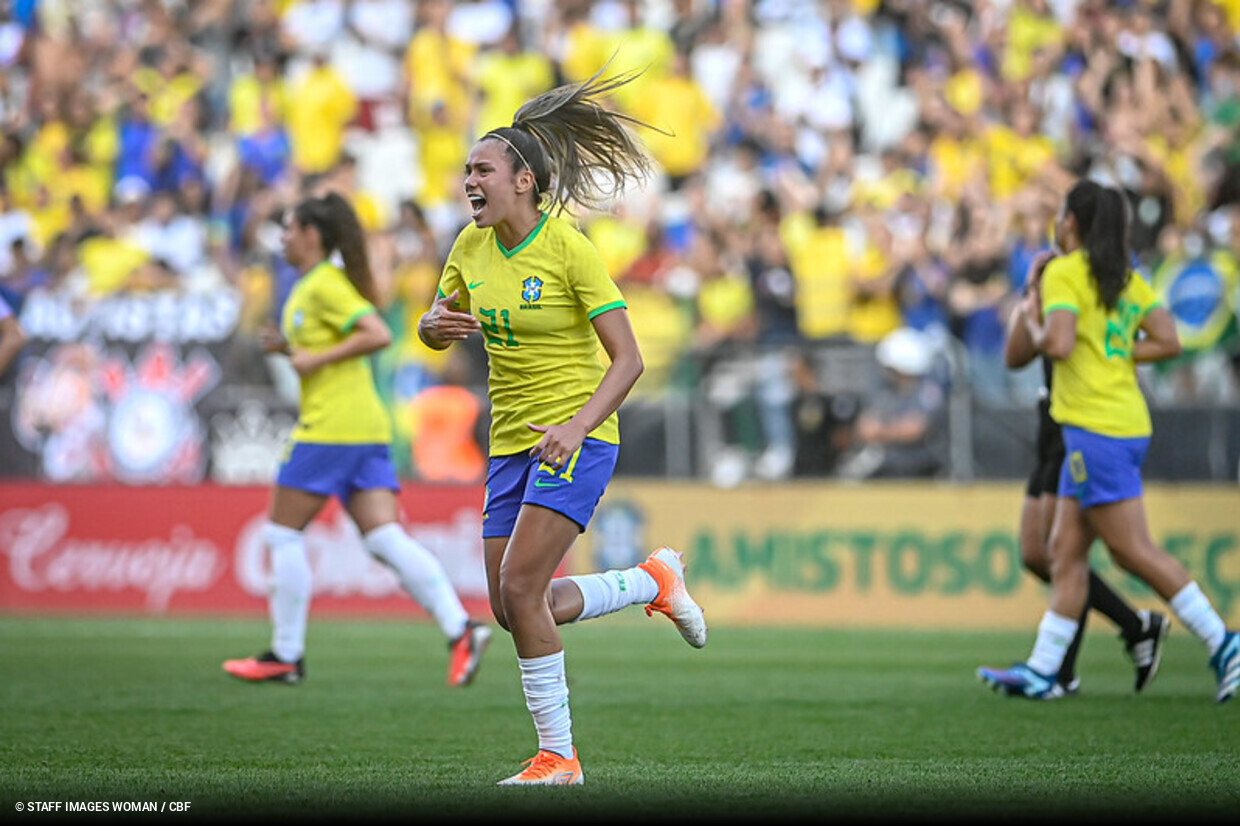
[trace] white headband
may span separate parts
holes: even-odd
[[[526,159],[521,151],[509,140],[501,134],[497,132],[492,132],[487,136],[499,139],[512,149],[518,156],[524,165],[534,174],[532,167]]]

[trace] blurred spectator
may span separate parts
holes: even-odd
[[[851,275],[857,255],[841,223],[842,214],[820,203],[812,211],[796,210],[786,212],[781,220],[779,231],[795,281],[796,317],[801,335],[809,341],[849,336],[849,309],[851,302]]]
[[[528,46],[519,25],[514,22],[505,34],[496,49],[483,51],[479,56],[474,67],[473,82],[478,97],[476,117],[473,124],[473,136],[478,137],[494,128],[510,126],[517,109],[526,101],[553,87],[555,83],[555,69],[549,58]]]
[[[900,325],[900,310],[897,293],[898,278],[902,270],[901,262],[892,258],[893,236],[884,213],[874,208],[862,208],[857,210],[860,216],[859,245],[862,250],[852,269],[849,286],[851,295],[848,311],[850,336],[855,341],[865,344],[873,344]]]
[[[1006,215],[988,199],[981,178],[975,178],[957,207],[951,244],[945,252],[945,260],[952,272],[947,294],[947,305],[955,334],[962,343],[967,359],[970,385],[977,400],[985,405],[1002,407],[1010,403],[1008,388],[1008,372],[1003,360],[1004,323],[1006,303],[1012,293],[1007,277]]]
[[[408,121],[415,129],[425,128],[433,119],[437,108],[441,122],[461,131],[460,139],[464,144],[469,137],[466,133],[470,120],[470,70],[477,51],[475,45],[448,32],[448,21],[453,5],[445,0],[426,0],[418,3],[414,31],[403,56],[403,85]]]
[[[677,54],[671,34],[662,26],[650,21],[649,4],[636,0],[622,0],[608,4],[622,8],[610,17],[604,39],[604,46],[609,63],[608,73],[641,73],[638,77],[617,91],[617,105],[630,112],[638,110],[648,96],[660,94],[660,83],[673,69]],[[679,52],[685,59],[685,73],[688,78],[687,52]],[[714,125],[708,124],[706,129],[713,131]]]
[[[293,51],[305,54],[326,55],[330,49],[342,36],[345,30],[345,0],[297,0],[297,2],[280,4],[285,8],[280,19],[281,35],[285,44]]]
[[[468,154],[469,145],[464,139],[463,126],[453,120],[448,105],[436,102],[418,131],[418,160],[420,187],[415,195],[428,211],[428,216],[438,231],[444,233],[452,224],[458,210],[456,203],[459,199],[463,180],[462,169]]]
[[[319,186],[320,191],[331,190],[344,195],[356,212],[363,229],[369,237],[376,237],[391,226],[391,221],[382,202],[370,191],[361,186],[358,176],[358,159],[352,154],[345,151],[327,175],[320,179]]]
[[[794,361],[801,345],[796,313],[796,283],[778,232],[780,214],[777,200],[768,192],[758,196],[754,213],[742,236],[744,260],[754,301],[755,340],[760,358],[755,379],[755,393],[765,448],[755,463],[755,472],[761,479],[784,479],[794,470],[797,453],[797,439],[793,405],[797,393]]]
[[[0,294],[0,376],[4,376],[16,361],[26,341],[26,335],[13,308],[4,295]]]
[[[685,263],[693,275],[694,314],[695,322],[691,346],[696,361],[702,389],[711,404],[712,412],[704,424],[716,433],[710,440],[717,446],[715,481],[725,485],[738,481],[752,463],[754,456],[767,447],[755,403],[755,388],[762,365],[749,356],[757,329],[752,287],[742,262],[731,254],[724,236],[717,232],[710,231],[697,234]]]
[[[644,95],[629,102],[633,115],[661,131],[655,132],[647,131],[643,136],[652,154],[667,177],[668,186],[673,190],[680,189],[686,178],[706,165],[712,146],[712,137],[721,123],[721,117],[708,97],[689,72],[688,55],[676,52],[666,75],[652,77],[644,86]]]
[[[396,321],[427,301],[426,287],[466,215],[460,172],[471,139],[510,120],[518,104],[555,84],[587,78],[611,60],[610,71],[645,71],[613,104],[669,133],[642,131],[656,164],[647,189],[580,223],[622,285],[647,366],[634,398],[693,392],[691,365],[719,319],[735,311],[750,327],[714,356],[719,370],[745,376],[733,419],[757,452],[800,438],[791,473],[832,465],[849,404],[837,388],[815,386],[818,347],[864,350],[898,326],[915,328],[968,359],[967,390],[980,404],[1024,407],[1037,377],[1002,370],[998,351],[1004,307],[1020,289],[1028,259],[1043,247],[1066,182],[1082,174],[1123,188],[1131,204],[1134,262],[1158,284],[1187,344],[1182,359],[1144,371],[1155,399],[1165,403],[1223,402],[1236,396],[1236,207],[1240,205],[1240,5],[1202,0],[1109,3],[1095,0],[733,2],[608,0],[517,3],[510,0],[204,0],[200,2],[42,0],[0,14],[0,284],[18,295],[52,285],[93,297],[134,289],[234,290],[243,304],[238,337],[280,309],[293,278],[274,243],[283,211],[299,194],[331,188],[348,194],[368,230],[396,341],[384,378],[401,408],[451,368],[420,350]],[[704,239],[715,239],[729,277],[700,269]],[[788,465],[782,447],[746,469],[776,479]],[[230,372],[255,382],[284,380],[260,369]],[[741,286],[752,306],[739,313]]]
[[[750,282],[739,261],[731,255],[725,239],[718,233],[708,232],[697,235],[686,262],[694,276],[695,315],[696,323],[692,345],[708,371],[710,363],[723,356],[739,352],[754,338],[756,331],[753,294]]]
[[[131,236],[134,242],[152,258],[162,261],[171,271],[181,276],[189,275],[206,262],[207,246],[206,225],[191,214],[181,210],[178,199],[172,192],[162,191],[154,194],[148,214],[133,227]]]
[[[887,336],[878,344],[875,354],[882,376],[881,384],[872,395],[864,399],[853,429],[852,452],[840,463],[839,474],[848,479],[903,478],[928,478],[938,474],[945,468],[945,396],[942,386],[933,378],[934,350],[932,342],[923,334],[908,328],[900,328]]]
[[[114,177],[118,183],[127,179],[133,179],[146,184],[148,188],[155,188],[157,181],[157,160],[160,129],[151,118],[149,96],[144,93],[134,93],[122,109],[119,122],[118,145]]]
[[[852,424],[857,412],[857,399],[846,395],[834,396],[825,390],[816,370],[813,354],[807,347],[796,352],[791,362],[794,396],[791,406],[796,448],[792,474],[797,477],[825,478],[835,473],[840,458],[850,448]]]
[[[515,11],[518,5],[517,0],[458,0],[452,4],[452,10],[448,20],[448,30],[454,37],[483,48],[495,46],[511,28],[515,19]]]
[[[27,211],[14,205],[7,186],[0,185],[0,277],[6,277],[11,272],[13,265],[11,254],[12,244],[20,240],[29,240],[32,236],[33,227],[31,217]]]
[[[334,58],[342,68],[345,79],[358,99],[357,125],[361,129],[372,132],[401,119],[402,62],[404,49],[413,32],[413,6],[406,0],[354,0],[348,4],[345,19],[346,36],[334,43]]]
[[[327,172],[338,162],[344,149],[345,129],[355,118],[357,102],[353,93],[337,70],[332,67],[326,51],[318,50],[313,53],[311,66],[301,78],[293,83],[287,98],[288,126],[291,143],[293,166],[303,175]]]
[[[549,51],[554,57],[562,82],[582,82],[594,74],[612,56],[605,31],[591,15],[596,4],[587,0],[566,0],[558,4],[557,13],[550,22],[551,28],[548,38]]]
[[[279,119],[278,114],[284,105],[273,96],[260,98],[257,104],[252,128],[238,134],[236,147],[238,166],[253,175],[262,186],[272,186],[278,183],[289,173],[292,149],[288,133]]]
[[[1053,219],[1050,209],[1034,200],[1027,200],[1015,206],[1018,211],[1012,216],[1013,228],[1011,234],[1006,272],[1009,294],[1004,302],[1007,307],[1024,289],[1031,262],[1040,253],[1051,249],[1051,226]],[[1007,379],[1008,404],[1034,406],[1044,381],[1041,365],[1034,363],[1019,369],[1009,369]]]
[[[625,278],[629,268],[645,253],[648,240],[646,230],[626,204],[620,201],[607,212],[601,212],[583,219],[583,229],[598,250],[607,269],[617,279]]]
[[[241,141],[266,130],[282,128],[287,111],[286,98],[287,94],[282,62],[276,52],[252,47],[249,57],[251,65],[234,74],[228,93],[228,131]]]

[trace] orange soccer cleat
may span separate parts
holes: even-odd
[[[498,785],[579,785],[584,783],[584,777],[575,747],[572,758],[565,758],[551,751],[540,750],[536,756],[524,762],[525,768],[520,773],[499,782]]]
[[[702,610],[689,594],[685,585],[683,564],[680,553],[668,547],[663,547],[654,552],[638,566],[651,575],[658,584],[658,595],[654,601],[645,607],[648,617],[656,610],[671,619],[684,639],[694,648],[702,648],[707,642],[707,627]]]
[[[490,628],[471,619],[467,624],[464,632],[457,638],[449,643],[450,649],[450,659],[447,681],[450,686],[466,686],[472,681],[478,669],[482,655],[491,637]]]
[[[295,684],[304,679],[304,658],[291,663],[280,660],[273,652],[267,651],[256,657],[228,660],[223,663],[223,669],[228,673],[238,678],[252,682],[261,682],[268,681]]]

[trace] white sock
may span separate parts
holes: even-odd
[[[1077,620],[1060,615],[1047,609],[1040,623],[1033,651],[1026,665],[1044,676],[1053,676],[1058,674],[1067,650],[1074,638],[1079,624]]]
[[[1173,596],[1168,605],[1179,621],[1201,640],[1207,647],[1212,657],[1222,643],[1226,635],[1226,626],[1195,581],[1185,586]]]
[[[570,713],[563,650],[553,654],[535,658],[517,658],[527,707],[533,718],[539,742],[539,749],[551,751],[571,760],[573,754]]]
[[[269,614],[272,624],[271,650],[283,662],[295,662],[303,657],[312,585],[312,575],[306,554],[304,536],[301,531],[267,522],[261,529],[261,537],[269,552],[270,568],[269,601]]]
[[[407,534],[400,524],[392,522],[371,531],[364,536],[364,546],[373,556],[394,570],[407,593],[427,611],[449,639],[456,639],[465,630],[468,615],[438,559],[423,546]]]
[[[648,604],[658,597],[658,585],[652,576],[644,570],[637,566],[623,570],[612,570],[600,573],[567,577],[580,589],[583,600],[583,610],[574,622],[598,617],[615,612],[634,604]]]

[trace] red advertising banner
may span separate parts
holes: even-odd
[[[203,485],[178,487],[60,486],[33,484],[0,484],[0,613],[265,614],[268,568],[259,532],[266,516],[268,488]],[[333,500],[307,531],[307,550],[314,576],[314,613],[318,615],[426,615],[404,592],[393,572],[366,553],[352,520]],[[439,558],[471,615],[489,617],[481,536],[482,486],[408,486],[400,494],[404,519],[408,532]]]

